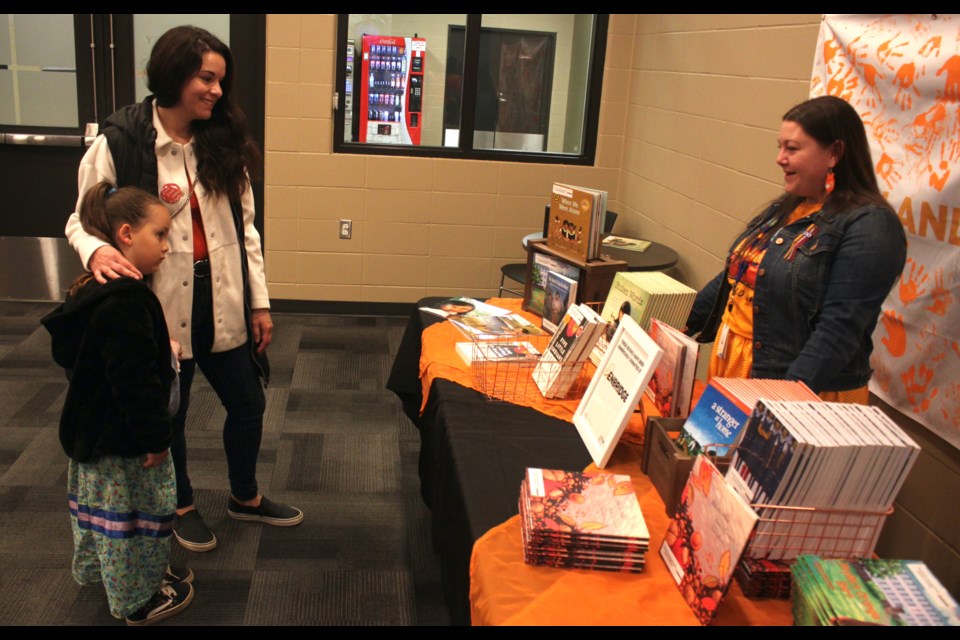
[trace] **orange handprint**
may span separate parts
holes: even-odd
[[[954,101],[960,100],[960,55],[954,55],[948,59],[940,69],[935,73],[938,76],[945,72],[944,87],[944,96],[948,99]]]
[[[891,356],[896,357],[900,357],[905,353],[906,345],[906,334],[903,324],[903,316],[890,310],[886,310],[881,314],[881,319],[883,326],[888,335],[880,340],[886,347]]]
[[[914,274],[917,264],[911,257],[906,261],[910,263],[910,271],[908,277],[901,277],[899,292],[901,302],[905,305],[910,304],[927,290],[919,288],[928,279],[928,274],[924,274],[924,266],[921,264],[919,270]]]
[[[901,374],[901,380],[903,381],[908,401],[913,407],[914,413],[919,413],[927,410],[932,399],[937,395],[938,391],[936,387],[932,388],[928,396],[924,398],[921,396],[926,393],[934,372],[932,369],[928,369],[925,365],[921,364],[918,372],[915,366],[911,366],[905,373]],[[919,379],[915,381],[915,373]]]
[[[899,86],[895,98],[895,102],[900,106],[901,110],[906,111],[912,107],[912,99],[911,90],[919,96],[921,94],[914,85],[916,74],[916,65],[911,62],[902,65],[894,77],[893,84]]]
[[[939,166],[943,173],[939,174],[935,171],[932,165],[928,165],[928,169],[930,172],[929,183],[931,187],[935,188],[938,192],[942,192],[944,187],[945,187],[949,177],[951,175],[950,166],[946,161],[941,161]]]
[[[938,35],[931,38],[917,51],[919,55],[926,57],[939,55],[940,51],[942,37]]]
[[[944,400],[941,403],[941,413],[944,419],[955,427],[960,427],[960,384],[956,383],[952,383],[946,388]]]
[[[940,316],[945,316],[949,307],[953,301],[953,297],[950,291],[944,288],[943,283],[943,268],[936,270],[934,275],[935,279],[931,295],[934,301],[925,309],[933,313]]]

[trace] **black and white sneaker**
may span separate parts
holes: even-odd
[[[174,536],[181,546],[188,550],[196,552],[205,552],[213,550],[217,545],[217,538],[205,523],[197,510],[193,509],[177,517],[176,523],[174,527]]]
[[[259,522],[276,526],[294,526],[301,523],[304,516],[301,510],[284,504],[271,501],[262,495],[260,505],[255,507],[242,505],[235,501],[231,495],[228,501],[227,512],[230,517],[237,520]]]
[[[168,564],[164,577],[162,581],[162,585],[166,585],[180,583],[192,583],[194,579],[194,573],[190,567],[176,567]]]
[[[176,584],[165,585],[156,593],[151,598],[144,606],[126,618],[127,624],[133,626],[146,626],[177,614],[184,610],[193,599],[194,593],[192,585],[186,582],[181,582]]]

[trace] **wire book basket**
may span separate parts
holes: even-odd
[[[476,388],[490,401],[520,404],[530,404],[548,401],[566,401],[580,399],[588,387],[596,367],[590,359],[590,352],[584,353],[580,358],[559,363],[542,360],[552,339],[552,335],[511,334],[499,336],[486,336],[468,335],[472,344],[470,364]],[[531,345],[537,352],[525,355],[511,352],[511,346],[519,342]],[[598,313],[604,302],[585,302],[584,304]],[[565,391],[555,394],[545,394],[544,390],[551,386]]]
[[[523,404],[528,404],[550,400],[569,400],[581,397],[589,383],[593,367],[589,359],[570,361],[563,363],[541,363],[541,354],[545,352],[550,339],[548,336],[523,336],[520,340],[533,345],[539,353],[535,355],[498,358],[489,356],[490,352],[500,351],[505,353],[519,340],[514,336],[489,340],[472,339],[471,372],[477,389],[489,401]],[[552,376],[557,376],[554,384],[567,387],[566,393],[557,398],[546,398],[541,390]]]
[[[885,509],[842,508],[823,506],[800,506],[751,502],[750,506],[757,512],[759,518],[742,555],[736,575],[746,595],[786,598],[790,596],[789,567],[799,555],[810,554],[825,558],[867,558],[872,557],[886,518],[895,511],[892,506]],[[736,450],[741,456],[751,453],[738,447],[729,447],[724,461],[730,462]],[[707,450],[721,445],[708,445]]]

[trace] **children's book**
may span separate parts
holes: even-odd
[[[670,523],[660,550],[660,555],[682,594],[701,624],[706,625],[712,621],[722,598],[726,593],[737,565],[758,519],[757,514],[743,498],[729,487],[723,476],[705,455],[697,455],[676,512]]]
[[[600,238],[603,220],[606,214],[607,192],[566,184],[554,183],[551,196],[549,218],[547,228],[547,246],[576,260],[584,262],[595,259],[599,256]]]

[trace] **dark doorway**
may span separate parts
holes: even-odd
[[[474,148],[505,149],[536,151],[546,151],[549,126],[556,34],[551,33],[485,28],[481,28],[476,101]],[[459,87],[458,79],[462,71],[462,53],[464,49],[465,27],[451,25],[448,32],[447,87]],[[447,90],[444,104],[444,129],[459,129],[462,92]]]

